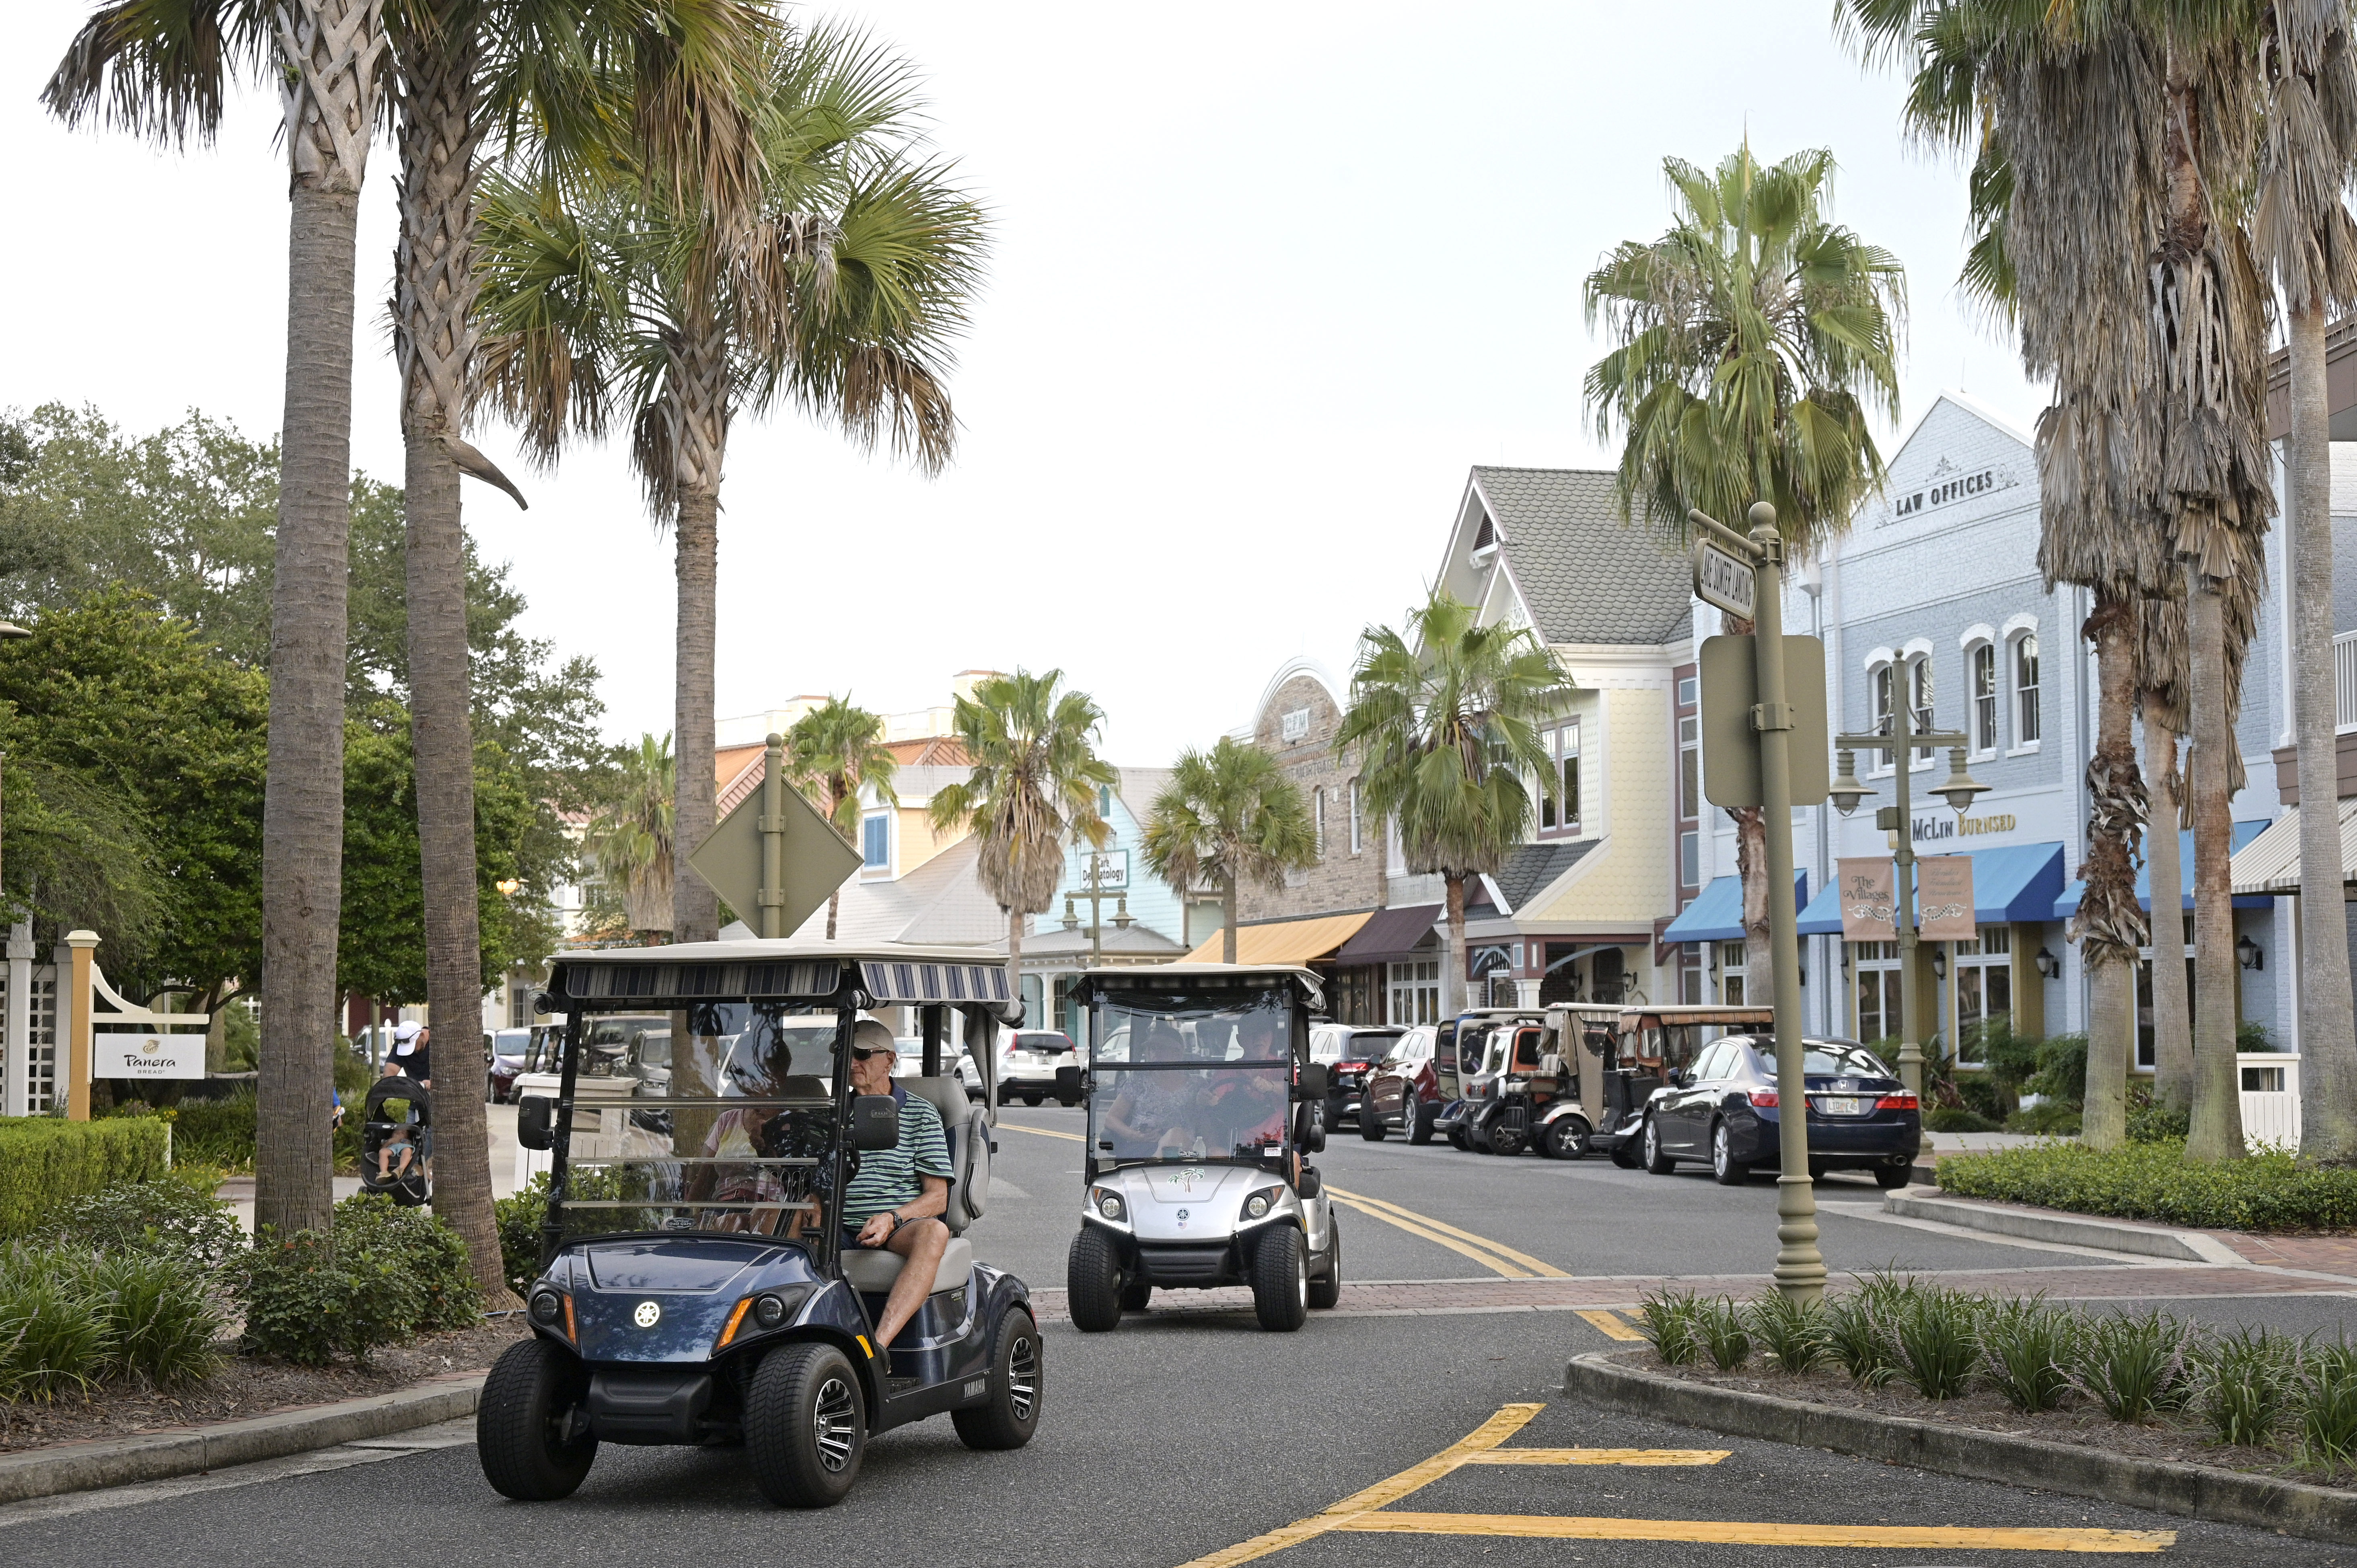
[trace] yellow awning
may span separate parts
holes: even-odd
[[[1244,965],[1305,964],[1328,959],[1372,918],[1373,910],[1361,913],[1238,926],[1236,961]],[[1224,959],[1223,933],[1216,933],[1180,961],[1184,962],[1220,962]]]

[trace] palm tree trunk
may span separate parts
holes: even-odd
[[[1022,986],[1021,950],[1025,916],[1022,911],[1010,906],[1007,910],[1008,923],[1008,972],[1015,994],[1019,1001],[1023,993]],[[1049,1028],[1061,1026],[1051,1019],[1032,1020],[1027,1017],[1023,1022],[1027,1027]],[[1043,994],[1043,1013],[1047,1012],[1047,999]]]
[[[840,894],[840,886],[829,895],[825,932],[826,940],[831,941],[836,940]],[[827,817],[830,823],[836,822],[842,802],[838,792],[830,785],[828,799]]]
[[[477,1282],[494,1309],[511,1305],[495,1220],[483,1105],[464,1046],[479,1030],[482,986],[461,478],[451,446],[465,411],[474,343],[473,196],[479,131],[476,111],[477,36],[443,5],[432,28],[413,33],[400,60],[401,233],[396,262],[396,349],[403,373],[407,644],[430,1016],[441,1020],[468,1071],[445,1069],[433,1096],[438,1130],[433,1208],[466,1241]]]
[[[2090,972],[2088,1048],[2082,1138],[2091,1148],[2113,1148],[2126,1141],[2125,1079],[2134,1045],[2136,968],[2147,927],[2135,896],[2134,847],[2146,806],[2132,737],[2135,656],[2133,607],[2102,591],[2082,633],[2095,644],[2098,668],[2097,743],[2087,768],[2091,808],[2083,901],[2073,927]]]
[[[2151,791],[2147,852],[2151,896],[2152,993],[2155,1038],[2155,1099],[2159,1104],[2180,1112],[2190,1109],[2194,1069],[2187,974],[2182,957],[2181,888],[2183,885],[2179,833],[2181,801],[2178,787],[2178,734],[2154,716],[2150,705],[2146,708],[2147,780]]]
[[[2216,582],[2188,566],[2192,741],[2189,769],[2194,845],[2194,925],[2197,981],[2193,1034],[2195,1068],[2188,1158],[2214,1161],[2240,1157],[2244,1153],[2235,1058],[2235,976],[2230,865],[2231,833],[2230,792],[2233,736],[2228,725],[2224,601]]]
[[[2324,310],[2292,311],[2288,323],[2291,416],[2287,450],[2287,494],[2293,586],[2294,702],[2301,820],[2300,953],[2298,972],[2302,1157],[2309,1161],[2340,1165],[2357,1161],[2357,1012],[2353,1012],[2337,808],[2337,703],[2333,657],[2334,598]]]
[[[675,662],[674,942],[713,940],[717,935],[717,897],[711,886],[687,865],[687,857],[709,836],[716,821],[715,680],[717,490],[716,485],[702,483],[683,487],[674,527],[677,605]]]
[[[264,809],[262,1041],[257,1088],[256,1224],[286,1231],[327,1226],[332,1214],[330,1114],[343,818],[343,748],[350,474],[350,456],[356,225],[383,45],[380,0],[296,0],[273,14],[285,75],[284,114],[291,168],[288,292],[281,485],[273,588],[271,682]]]
[[[1452,873],[1445,876],[1446,911],[1448,931],[1448,954],[1442,975],[1441,1018],[1452,1018],[1462,1009],[1466,993],[1465,877]]]
[[[1774,987],[1770,927],[1770,899],[1774,894],[1768,885],[1764,815],[1759,807],[1728,808],[1737,830],[1737,861],[1742,896],[1742,923],[1745,945],[1744,1005],[1772,1006]]]
[[[1222,904],[1223,915],[1223,961],[1232,964],[1238,961],[1238,880],[1232,873],[1222,877]]]

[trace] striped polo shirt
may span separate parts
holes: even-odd
[[[855,1230],[874,1216],[913,1201],[921,1194],[920,1176],[948,1178],[952,1175],[942,1122],[935,1106],[895,1085],[892,1097],[899,1102],[899,1142],[893,1149],[860,1152],[857,1173],[846,1187],[842,1224]]]

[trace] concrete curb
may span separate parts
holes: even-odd
[[[2175,1261],[2247,1267],[2249,1262],[2219,1240],[2200,1231],[2184,1231],[2104,1218],[1989,1204],[1975,1200],[1932,1196],[1910,1187],[1886,1194],[1885,1209],[1892,1214],[2031,1240],[2133,1253]]]
[[[0,1459],[0,1504],[65,1493],[169,1478],[361,1441],[471,1415],[477,1408],[486,1373],[448,1374],[395,1392],[172,1432],[60,1444]]]
[[[2190,1464],[2137,1458],[2040,1439],[2016,1436],[1693,1383],[1621,1363],[1609,1352],[1575,1357],[1566,1368],[1565,1391],[1620,1410],[1720,1433],[1837,1452],[1949,1474],[2093,1498],[2170,1515],[2247,1526],[2342,1544],[2357,1544],[2357,1493]]]

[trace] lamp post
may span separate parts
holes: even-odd
[[[1922,1079],[1923,1058],[1910,1005],[1911,984],[1909,974],[1918,943],[1919,921],[1913,894],[1916,854],[1912,848],[1910,751],[1917,746],[1950,747],[1951,777],[1934,790],[1961,816],[1976,796],[1988,789],[1969,778],[1964,763],[1968,738],[1961,733],[1934,730],[1912,732],[1913,713],[1894,665],[1891,728],[1886,733],[1835,736],[1840,768],[1829,791],[1829,799],[1846,818],[1873,791],[1856,777],[1855,751],[1870,750],[1890,757],[1894,767],[1896,804],[1877,808],[1876,826],[1898,834],[1894,856],[1893,918],[1897,942],[1900,951],[1899,1007],[1900,1039],[1899,1064],[1904,1088],[1918,1100],[1919,1114],[1926,1108]],[[1929,1135],[1919,1131],[1919,1153],[1929,1146]]]

